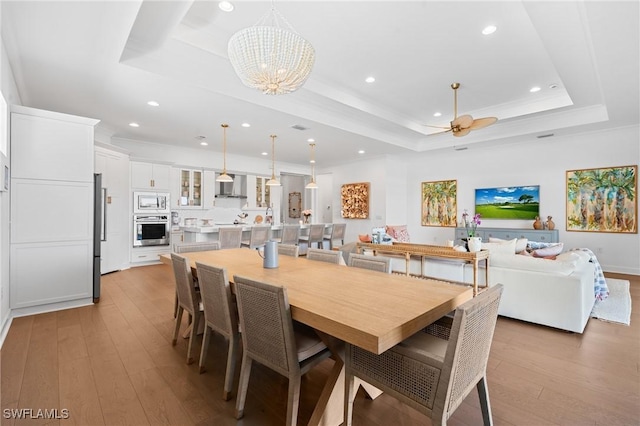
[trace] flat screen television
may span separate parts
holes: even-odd
[[[539,185],[534,186],[519,186],[488,188],[475,189],[475,213],[480,214],[482,219],[514,219],[531,220],[540,215],[539,204]]]

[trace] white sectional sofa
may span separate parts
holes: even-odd
[[[590,263],[588,254],[577,251],[569,251],[561,254],[554,260],[525,256],[517,254],[490,253],[489,285],[503,284],[504,288],[498,314],[503,316],[574,332],[582,333],[590,316],[595,301],[594,290],[594,265]],[[430,258],[424,258],[422,267],[425,275],[446,280],[469,283],[473,281],[473,266],[455,261]],[[392,271],[405,272],[405,259],[392,259]],[[411,260],[410,271],[414,274],[420,274],[420,259]],[[484,271],[479,273],[480,284],[484,284]]]

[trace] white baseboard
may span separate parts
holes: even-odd
[[[12,321],[12,317],[10,312],[9,314],[3,323],[1,328],[0,331],[0,349],[2,349],[3,344],[10,328]]]
[[[61,302],[43,305],[22,308],[12,309],[10,315],[14,318],[45,313],[73,308],[91,305],[93,304],[93,298],[83,298],[70,301]]]

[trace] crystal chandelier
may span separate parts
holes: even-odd
[[[271,179],[266,182],[267,187],[268,186],[281,186],[281,183],[276,179],[275,172],[275,141],[276,135],[270,135],[270,136],[272,140],[272,174]]]
[[[233,182],[233,178],[229,175],[227,174],[226,165],[226,129],[229,127],[228,124],[220,124],[223,129],[223,172],[216,179],[217,182]]]
[[[272,0],[271,9],[253,26],[239,31],[230,38],[228,45],[228,55],[235,72],[246,86],[260,90],[265,94],[275,95],[290,93],[300,88],[306,81],[313,67],[315,56],[315,51],[312,45],[298,34],[284,17],[276,10]]]
[[[311,181],[304,187],[307,189],[317,189],[318,187],[315,181],[315,154],[314,156],[315,143],[310,143],[311,153],[311,157],[310,161],[311,165]]]

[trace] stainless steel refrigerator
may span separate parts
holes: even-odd
[[[101,244],[105,239],[106,234],[105,232],[106,220],[105,216],[106,212],[106,198],[104,194],[106,190],[102,188],[102,174],[94,174],[94,216],[93,239],[93,303],[98,303],[100,299],[101,286]]]

